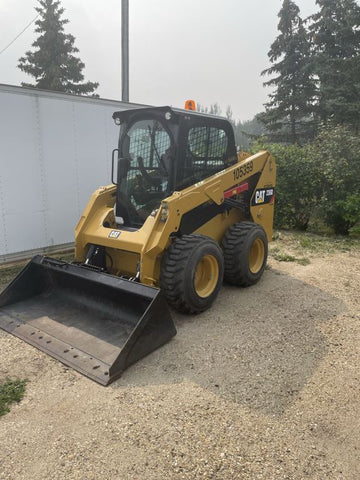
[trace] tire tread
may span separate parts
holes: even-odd
[[[189,257],[195,248],[201,243],[207,240],[216,244],[211,238],[203,235],[183,235],[175,240],[169,248],[165,251],[162,261],[160,281],[160,286],[168,302],[174,309],[183,313],[196,313],[203,310],[194,307],[186,300],[184,293],[184,274]]]
[[[260,225],[253,222],[244,221],[233,225],[227,230],[222,242],[222,246],[224,255],[224,278],[227,283],[238,286],[247,287],[257,282],[260,278],[265,267],[267,256],[267,244],[265,245],[266,249],[265,261],[260,274],[256,279],[250,279],[245,268],[239,261],[239,254],[246,248],[246,244],[249,234],[256,229],[264,233],[263,229]]]

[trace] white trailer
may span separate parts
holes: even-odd
[[[114,111],[139,107],[139,105],[97,98],[72,95],[0,84],[0,264],[54,249],[71,247],[74,239],[74,228],[91,194],[98,186],[110,183],[111,169],[111,152],[117,145],[119,129],[113,122],[112,115]]]

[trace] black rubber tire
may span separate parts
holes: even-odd
[[[196,313],[201,312],[209,308],[217,296],[222,284],[224,269],[224,263],[222,251],[218,243],[209,237],[201,235],[183,235],[174,241],[164,254],[161,265],[160,286],[170,306],[183,313]],[[210,260],[214,268],[214,275],[218,276],[210,279],[211,285],[207,288],[212,291],[207,295],[205,288],[205,296],[199,296],[196,286],[196,275],[199,269],[204,263]]]
[[[253,285],[259,281],[263,273],[266,266],[268,251],[268,243],[266,235],[263,228],[256,223],[244,221],[233,225],[228,229],[222,241],[222,245],[224,256],[224,280],[231,285],[246,287]],[[251,250],[253,255],[258,255],[258,264],[256,271],[252,271],[249,264]],[[259,252],[258,254],[256,252],[256,248]],[[255,250],[254,254],[254,244]]]

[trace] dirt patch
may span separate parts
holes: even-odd
[[[360,475],[359,459],[360,431],[360,387],[359,383],[360,337],[359,295],[360,261],[358,247],[342,253],[308,255],[309,265],[271,260],[263,278],[256,286],[246,289],[224,287],[217,301],[209,312],[193,317],[173,314],[179,333],[173,340],[126,371],[122,378],[107,388],[98,385],[10,335],[0,331],[0,378],[17,376],[29,379],[25,399],[0,420],[0,479],[97,479],[101,478],[162,479],[317,479],[358,479]]]

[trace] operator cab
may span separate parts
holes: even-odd
[[[117,184],[117,196],[115,213],[119,227],[140,228],[148,216],[159,207],[161,201],[177,190],[182,190],[236,163],[236,150],[232,126],[226,119],[168,107],[158,107],[154,108],[144,108],[115,112],[113,116],[115,123],[121,125],[118,150],[113,151],[118,153]]]

